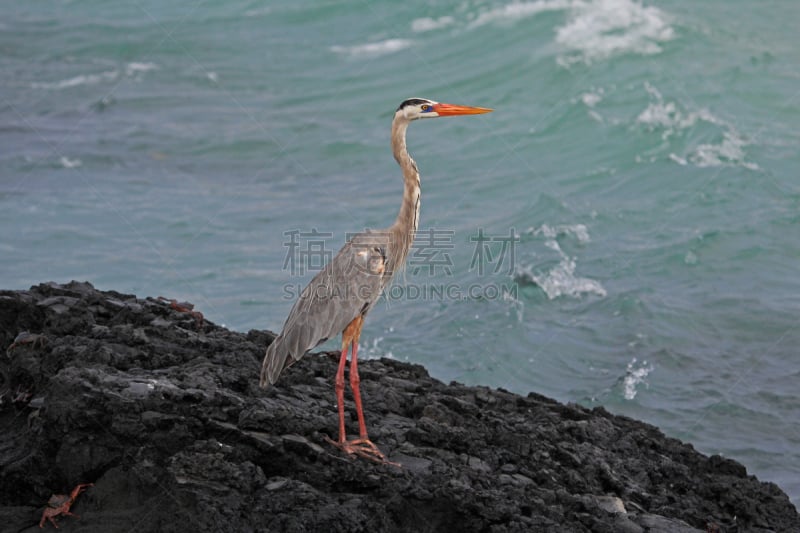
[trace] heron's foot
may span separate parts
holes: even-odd
[[[348,441],[338,442],[326,437],[327,441],[349,455],[357,456],[377,463],[400,467],[399,463],[389,461],[382,452],[378,449],[376,445],[367,438],[359,438]]]

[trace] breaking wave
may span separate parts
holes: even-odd
[[[407,48],[413,44],[412,40],[404,39],[387,39],[387,40],[351,46],[341,46],[337,45],[330,47],[331,51],[352,57],[356,57],[360,58],[367,57],[376,57],[394,53]]]
[[[671,137],[678,135],[700,123],[704,123],[717,127],[722,138],[719,143],[702,143],[690,149],[683,155],[670,153],[668,158],[681,165],[693,164],[698,167],[740,166],[752,170],[760,169],[757,164],[746,161],[744,148],[750,144],[731,124],[715,116],[706,109],[691,111],[683,110],[674,102],[666,100],[656,88],[646,82],[645,87],[651,98],[650,104],[637,116],[636,123],[643,125],[651,131],[660,131],[662,139],[666,141]]]
[[[115,81],[121,78],[123,75],[129,77],[138,77],[143,73],[158,69],[158,66],[152,63],[131,62],[125,65],[121,70],[117,69],[91,74],[84,74],[61,80],[52,82],[35,82],[31,83],[31,88],[36,89],[58,90],[107,82]]]
[[[558,58],[558,63],[565,67],[577,63],[589,63],[625,53],[634,53],[642,55],[652,55],[662,51],[660,44],[673,39],[676,34],[669,23],[670,19],[661,9],[653,6],[644,6],[640,3],[632,0],[599,0],[590,2],[574,2],[565,25],[557,28],[556,42],[567,51]]]
[[[647,386],[646,377],[655,369],[651,364],[650,366],[646,360],[637,365],[637,359],[635,356],[628,364],[626,370],[626,374],[623,380],[623,395],[626,400],[634,400],[637,394],[637,386],[643,383]]]
[[[557,253],[559,260],[558,264],[547,270],[538,270],[532,265],[518,268],[514,275],[515,281],[522,284],[533,284],[541,288],[550,300],[561,296],[580,297],[585,294],[594,294],[601,297],[605,297],[607,293],[600,283],[592,279],[576,276],[575,271],[577,266],[576,259],[567,255],[561,248],[557,240],[558,236],[572,236],[581,244],[589,243],[590,239],[586,226],[581,224],[553,226],[543,225],[539,228],[531,228],[528,233],[535,236],[541,235],[546,239],[544,245]]]
[[[468,24],[469,29],[492,23],[510,23],[546,12],[563,11],[567,13],[567,22],[556,29],[555,43],[564,50],[557,60],[560,65],[567,67],[576,63],[589,63],[625,53],[648,55],[659,53],[662,49],[660,44],[675,38],[675,33],[670,24],[671,17],[655,6],[645,6],[634,0],[537,0],[530,2],[514,1],[505,5],[491,8],[476,15]]]

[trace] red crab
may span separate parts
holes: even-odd
[[[80,518],[69,510],[71,506],[75,501],[78,495],[88,487],[94,486],[93,482],[85,484],[79,484],[73,489],[69,495],[61,494],[55,494],[51,496],[48,502],[48,506],[44,510],[39,524],[39,528],[43,528],[46,520],[49,520],[57,529],[58,527],[54,517],[62,514]]]
[[[188,313],[196,320],[197,329],[201,329],[204,325],[204,315],[198,311],[194,311],[194,304],[187,302],[179,302],[174,299],[170,299],[160,296],[156,299],[162,302],[168,303],[171,309],[175,310],[182,313]]]

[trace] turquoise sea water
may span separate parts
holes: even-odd
[[[393,2],[138,1],[118,5],[98,1],[22,2],[0,7],[0,287],[21,289],[42,281],[90,280],[99,288],[192,301],[210,320],[237,330],[280,328],[297,292],[329,250],[335,254],[349,232],[389,226],[399,207],[402,182],[387,145],[392,111],[411,96],[496,108],[493,114],[414,123],[409,130],[409,147],[422,173],[421,235],[407,271],[367,320],[360,353],[422,363],[439,379],[545,394],[645,420],[707,452],[735,458],[764,480],[775,481],[800,504],[800,184],[800,51],[797,38],[798,2],[580,0]]]

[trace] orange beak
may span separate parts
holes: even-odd
[[[442,103],[433,104],[433,110],[440,116],[470,115],[487,113],[494,110],[487,108],[465,106]]]

